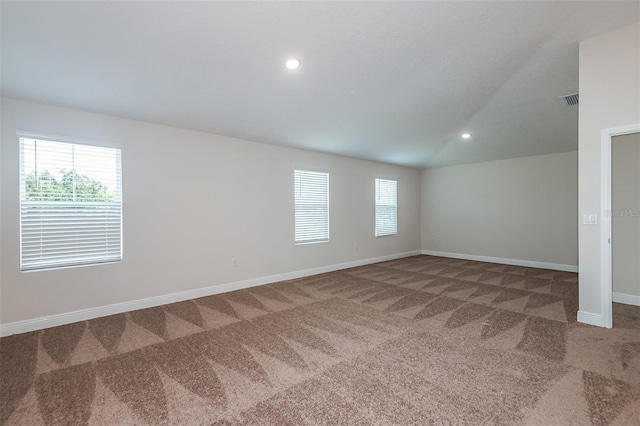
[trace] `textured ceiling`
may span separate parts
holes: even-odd
[[[3,2],[1,13],[2,95],[264,142],[418,167],[431,167],[577,150],[577,107],[569,107],[556,97],[578,91],[578,41],[640,20],[638,2],[174,2]],[[287,71],[282,64],[289,56],[297,56],[303,65],[295,72]],[[464,130],[474,134],[467,142],[459,137]]]

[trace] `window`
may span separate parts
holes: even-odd
[[[375,179],[375,236],[397,235],[397,180]]]
[[[75,266],[117,261],[122,260],[122,208],[121,185],[121,153],[118,149],[20,137],[20,214],[21,270],[26,271],[68,266]]]
[[[304,243],[327,242],[329,239],[329,177],[328,173],[299,170],[294,170],[295,212],[295,241],[297,244]]]

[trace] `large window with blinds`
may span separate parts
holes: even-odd
[[[375,236],[397,235],[397,180],[375,179]]]
[[[20,137],[20,256],[21,270],[25,271],[96,264],[122,260],[122,196],[121,173],[121,150],[117,149],[26,137]]]
[[[295,205],[295,244],[326,242],[329,241],[329,173],[300,170],[294,170],[294,177]]]

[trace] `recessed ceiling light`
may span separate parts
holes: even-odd
[[[471,136],[471,134],[469,133],[465,133],[460,136],[464,139],[469,139]]]
[[[285,67],[290,70],[294,70],[298,68],[300,65],[300,64],[299,60],[292,58],[285,61]]]

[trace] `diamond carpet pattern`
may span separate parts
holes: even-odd
[[[615,304],[614,329],[606,330],[577,323],[578,274],[557,271],[427,256],[417,256],[85,321],[0,339],[0,424],[275,424],[419,424],[438,423],[471,424],[637,424],[640,417],[640,308]]]

